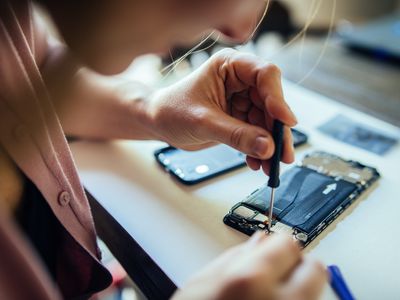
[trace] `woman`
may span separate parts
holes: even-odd
[[[37,2],[48,11],[65,41],[65,46],[51,41],[41,23],[32,13],[32,3],[27,0],[0,0],[0,145],[1,205],[0,232],[1,247],[0,264],[0,299],[29,299],[86,298],[109,285],[110,275],[101,264],[91,213],[64,135],[101,139],[119,138],[134,139],[159,139],[177,147],[193,150],[219,143],[225,143],[247,154],[249,168],[269,171],[269,159],[275,149],[270,132],[272,120],[278,119],[287,124],[282,162],[291,163],[294,158],[289,127],[296,125],[296,119],[284,100],[281,87],[279,69],[252,56],[229,50],[219,52],[189,77],[167,88],[155,91],[135,83],[113,84],[99,75],[115,74],[125,69],[136,56],[146,53],[166,53],[170,47],[192,44],[204,32],[215,30],[232,42],[241,43],[251,35],[266,5],[262,0],[122,0],[112,1],[42,0]],[[184,299],[312,299],[318,297],[325,280],[325,272],[319,263],[302,256],[298,247],[287,237],[256,234],[249,242],[231,249],[192,278],[174,297]]]

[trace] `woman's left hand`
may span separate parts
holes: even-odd
[[[218,143],[224,143],[246,154],[248,166],[257,171],[261,165],[265,173],[269,174],[269,161],[274,151],[274,144],[271,132],[274,119],[278,119],[285,124],[285,131],[282,161],[290,164],[294,159],[294,153],[291,133],[289,128],[297,124],[296,118],[284,100],[281,84],[280,71],[275,65],[267,63],[253,55],[240,53],[231,49],[225,49],[212,56],[203,66],[184,79],[169,87],[156,92],[150,104],[151,116],[160,139],[176,147],[188,150],[196,150],[211,146]]]

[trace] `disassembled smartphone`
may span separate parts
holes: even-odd
[[[246,156],[242,153],[225,145],[218,145],[203,150],[195,151],[186,151],[172,147],[167,147],[157,150],[154,154],[157,162],[184,184],[191,185],[241,167],[245,165]],[[307,135],[295,129],[292,129],[293,142],[295,147],[299,146],[307,142]]]
[[[300,164],[283,173],[280,178],[281,184],[276,190],[271,232],[287,232],[304,247],[313,240],[352,203],[370,187],[380,176],[376,169],[350,160],[345,160],[337,156],[324,152],[314,152],[304,157]],[[224,223],[246,234],[250,235],[259,230],[267,231],[269,207],[270,188],[266,185],[252,192],[245,200],[234,205],[229,212],[223,219]]]

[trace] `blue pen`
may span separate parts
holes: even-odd
[[[340,300],[355,300],[355,299],[350,290],[345,282],[344,278],[341,273],[339,267],[335,265],[332,265],[327,267],[328,272],[330,276],[329,275],[330,284],[332,288]]]

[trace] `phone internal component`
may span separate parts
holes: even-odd
[[[346,161],[336,156],[323,152],[315,152],[305,157],[300,165],[290,169],[281,176],[281,186],[276,190],[275,203],[273,213],[272,232],[280,232],[284,231],[290,233],[305,246],[317,236],[362,193],[375,181],[379,178],[378,172],[374,169],[353,161]],[[238,230],[250,235],[257,230],[264,230],[269,221],[267,216],[269,212],[269,199],[271,191],[269,187],[265,185],[251,194],[243,201],[235,205],[225,217],[224,222]]]

